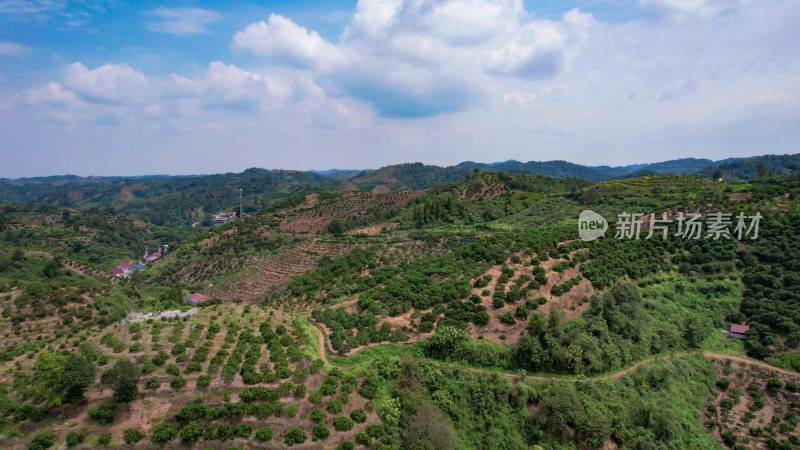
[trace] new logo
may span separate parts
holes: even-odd
[[[608,223],[606,219],[599,214],[591,210],[585,210],[580,213],[578,224],[579,228],[579,235],[582,240],[587,241],[592,241],[604,235],[608,228]]]

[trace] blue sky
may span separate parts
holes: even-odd
[[[716,159],[757,154],[797,152],[800,117],[800,2],[739,0],[647,0],[629,1],[407,0],[223,2],[0,0],[0,178],[68,173],[108,175],[214,173],[253,167],[310,169],[363,168],[414,161],[445,165],[462,161],[535,160],[563,159],[584,164],[628,164],[694,156]]]

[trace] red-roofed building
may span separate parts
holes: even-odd
[[[214,286],[212,285],[214,284],[209,283],[203,286],[203,290],[207,289]]]
[[[117,265],[115,269],[118,270],[123,271],[121,275],[114,274],[117,276],[124,277],[128,277],[132,274],[134,270],[133,263],[129,262],[125,262]]]
[[[202,294],[196,293],[195,293],[188,296],[188,300],[193,303],[199,303],[209,299],[210,298]]]
[[[122,277],[124,275],[124,271],[120,269],[114,269],[110,272],[114,275],[118,277]]]
[[[750,326],[748,325],[737,324],[733,324],[732,323],[730,332],[735,333],[744,334],[749,330]]]

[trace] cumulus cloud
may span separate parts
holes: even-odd
[[[534,19],[524,8],[520,0],[361,0],[339,41],[332,43],[283,16],[272,14],[267,22],[253,23],[233,36],[232,48],[272,61],[312,70],[320,83],[334,95],[347,96],[368,102],[379,115],[388,118],[421,118],[461,111],[483,103],[487,95],[499,81],[496,76],[535,80],[549,79],[560,73],[568,62],[571,46],[585,37],[584,29],[592,23],[591,15],[571,12],[558,21]]]
[[[244,30],[236,32],[233,38],[233,49],[249,52],[261,57],[269,58],[303,68],[329,68],[345,62],[347,58],[344,51],[322,39],[318,33],[297,25],[289,19],[279,15],[271,14],[267,22],[261,21],[247,26]]]
[[[210,10],[198,8],[165,8],[161,7],[149,12],[148,15],[155,19],[146,24],[147,28],[152,31],[166,33],[181,36],[191,36],[208,32],[208,26],[218,21],[220,16],[215,12]]]
[[[800,47],[786,44],[800,40],[800,3],[794,0],[728,2],[730,9],[713,0],[640,0],[624,19],[608,21],[578,9],[542,18],[518,0],[361,0],[338,38],[329,39],[278,14],[242,27],[229,42],[233,61],[216,61],[188,73],[150,74],[122,62],[90,67],[78,62],[66,67],[61,78],[26,91],[0,106],[0,122],[18,124],[26,132],[19,145],[61,129],[83,147],[86,136],[101,136],[123,147],[151,135],[151,146],[167,153],[174,146],[206,149],[208,159],[228,164],[218,148],[235,148],[250,156],[243,167],[372,167],[405,159],[447,164],[463,160],[491,160],[500,148],[503,159],[560,159],[599,164],[630,163],[633,149],[642,161],[694,156],[717,158],[754,154],[767,142],[772,152],[796,151],[796,122],[800,120]]]
[[[90,103],[119,103],[125,101],[135,101],[143,96],[148,86],[148,78],[142,73],[125,64],[107,64],[91,70],[79,62],[68,65],[64,81],[64,85]]]
[[[282,69],[251,71],[215,60],[200,74],[194,77],[187,77],[176,74],[158,76],[148,75],[125,64],[110,64],[89,68],[79,62],[67,65],[62,80],[30,89],[17,96],[16,102],[27,107],[39,108],[51,117],[57,111],[64,117],[111,126],[168,118],[178,120],[211,120],[205,115],[239,113],[262,115],[271,111],[278,113],[293,109],[309,117],[321,114],[340,117],[346,122],[352,119],[364,120],[358,108],[330,98],[307,74],[293,72]]]

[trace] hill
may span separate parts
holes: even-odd
[[[219,211],[236,209],[239,202],[234,190],[241,189],[245,192],[244,205],[247,211],[257,211],[279,200],[298,194],[307,193],[335,183],[333,179],[307,172],[269,170],[253,168],[237,174],[233,173],[188,177],[102,178],[88,182],[83,179],[41,179],[36,182],[0,181],[0,201],[69,207],[76,209],[113,207],[119,213],[129,215],[158,225],[183,226],[196,222],[210,221],[210,215]]]
[[[766,155],[720,163],[714,168],[708,168],[699,172],[698,175],[708,177],[712,176],[719,170],[724,180],[729,181],[735,181],[750,180],[760,176],[773,175],[782,175],[796,172],[800,166],[800,154],[795,154],[791,155]]]
[[[175,248],[183,241],[196,234],[194,230],[187,228],[177,229],[157,226],[125,216],[115,214],[112,209],[90,209],[83,211],[51,206],[0,204],[0,248],[18,248],[41,251],[56,255],[93,273],[108,275],[117,264],[128,261],[139,261],[143,259],[144,248],[147,244],[154,251],[164,245]]]
[[[638,164],[623,166],[612,167],[608,166],[598,166],[592,167],[611,177],[619,178],[622,177],[632,178],[636,173],[667,174],[695,174],[706,168],[715,164],[715,162],[708,159],[686,158],[680,159],[648,164]]]
[[[0,211],[0,325],[5,336],[0,348],[0,440],[4,448],[132,446],[351,448],[592,448],[615,447],[716,448],[731,442],[786,449],[800,444],[796,420],[800,407],[800,299],[797,293],[800,174],[767,176],[735,184],[692,175],[662,174],[603,181],[460,168],[456,170],[411,164],[362,173],[350,180],[274,201],[254,216],[210,229],[165,228],[102,209],[80,211],[52,206],[3,205]],[[707,226],[717,212],[763,216],[757,240],[751,231],[740,239],[677,236],[679,215],[696,211]],[[103,264],[171,238],[171,250],[139,276],[112,280],[87,270],[94,254]],[[618,213],[668,214],[668,233],[646,238],[651,220],[643,220],[641,239],[614,239]],[[605,237],[590,242],[579,239],[576,217],[589,208],[611,222]],[[735,322],[750,325],[746,340],[726,340],[721,329]],[[193,305],[186,297],[196,291],[210,298]],[[422,190],[440,178],[449,181]]]

